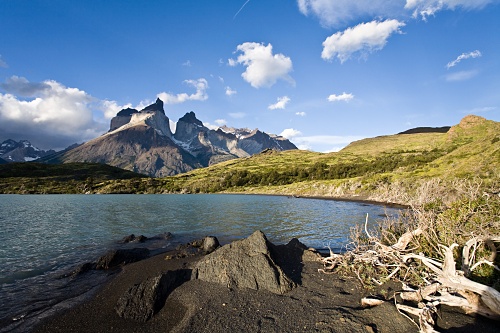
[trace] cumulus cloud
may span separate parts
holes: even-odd
[[[206,92],[208,88],[208,84],[207,79],[201,78],[196,80],[185,80],[184,83],[195,88],[196,92],[192,94],[184,93],[175,94],[164,92],[158,94],[157,97],[161,99],[165,104],[178,104],[183,103],[187,101],[204,101],[208,99],[208,96]]]
[[[478,50],[473,51],[468,53],[463,53],[460,55],[454,60],[450,62],[446,65],[447,69],[449,69],[455,66],[460,62],[463,60],[471,58],[477,58],[482,56],[481,52]]]
[[[478,74],[478,71],[474,70],[469,70],[471,71],[461,71],[453,73],[451,73],[445,76],[445,80],[449,82],[463,81],[468,80],[472,78]]]
[[[298,116],[306,116],[307,115],[306,112],[296,112],[295,114]]]
[[[323,45],[322,58],[325,60],[331,60],[336,56],[342,63],[347,60],[355,53],[359,52],[363,55],[380,50],[385,46],[389,37],[395,33],[401,33],[400,27],[405,26],[405,23],[393,19],[380,22],[375,20],[367,23],[361,23],[354,27],[346,29],[342,32],[338,32],[325,39]]]
[[[85,92],[76,88],[70,88],[52,80],[36,83],[30,82],[25,78],[14,76],[1,85],[7,94],[0,94],[0,133],[6,138],[19,139],[26,138],[42,148],[63,148],[76,142],[81,142],[96,137],[107,130],[107,124],[99,123],[94,120],[93,112],[96,100]],[[27,100],[18,97],[13,94],[17,93],[23,97],[31,97]]]
[[[292,62],[290,58],[282,54],[272,54],[273,48],[271,44],[265,45],[261,43],[247,42],[237,46],[237,52],[242,53],[235,59],[228,59],[228,65],[233,66],[241,64],[247,68],[242,74],[243,79],[249,83],[255,88],[270,87],[276,83],[279,79],[287,81],[293,84],[294,82],[289,74],[292,70]]]
[[[182,62],[182,66],[189,67],[193,66],[192,65],[190,60],[186,60],[183,64]]]
[[[0,56],[0,68],[8,68],[8,64],[3,60],[1,54]]]
[[[301,13],[307,16],[312,15],[317,16],[323,26],[334,27],[348,24],[362,17],[393,17],[398,16],[404,12],[403,4],[402,0],[397,1],[377,0],[325,0],[297,0],[298,6]]]
[[[238,93],[237,92],[237,91],[232,89],[228,86],[225,89],[225,93],[227,96],[231,96]]]
[[[128,108],[132,108],[132,105],[129,103],[125,105],[120,105],[115,101],[104,100],[100,102],[101,106],[100,108],[102,111],[105,119],[110,119],[114,117],[117,113],[123,109]],[[136,107],[136,109],[143,109],[140,107]]]
[[[216,119],[214,122],[216,123],[214,124],[206,122],[203,122],[203,125],[208,128],[214,130],[216,130],[222,126],[226,125],[226,123],[227,123],[225,119]]]
[[[301,132],[297,130],[292,128],[288,128],[288,129],[283,130],[279,135],[288,139],[292,139],[293,138],[301,135],[302,134]]]
[[[279,97],[277,98],[277,102],[274,104],[269,105],[268,108],[269,110],[284,109],[285,109],[287,104],[290,102],[290,98],[287,96],[282,96],[284,97]]]
[[[8,93],[19,96],[24,97],[32,97],[37,96],[42,94],[46,91],[51,89],[51,87],[48,83],[44,82],[30,82],[24,77],[13,76],[9,78],[4,82],[0,84],[0,88],[1,87]]]
[[[326,0],[297,0],[299,11],[306,16],[316,16],[324,27],[336,27],[345,26],[361,19],[378,17],[379,18],[397,18],[406,17],[410,11],[414,18],[420,17],[424,20],[442,10],[454,10],[458,8],[462,8],[467,10],[474,9],[482,9],[488,4],[497,2],[497,0],[390,0]]]
[[[453,10],[457,8],[472,9],[482,9],[487,5],[494,2],[496,0],[407,0],[405,5],[405,9],[409,10],[413,10],[413,17],[417,17],[420,16],[424,21],[430,16],[434,16],[436,12],[446,9]]]
[[[343,93],[339,95],[333,94],[329,95],[328,100],[329,101],[331,102],[342,101],[348,102],[354,98],[354,95],[350,93],[347,93],[343,92]]]

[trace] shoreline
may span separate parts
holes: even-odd
[[[383,299],[401,290],[401,284],[389,282],[374,289],[364,289],[356,276],[320,273],[321,263],[303,254],[299,259],[291,253],[284,252],[283,257],[274,259],[287,267],[286,272],[292,275],[297,287],[279,296],[269,291],[227,286],[223,284],[192,279],[183,283],[170,292],[163,306],[151,319],[144,322],[120,318],[115,311],[117,300],[130,288],[160,273],[191,269],[206,257],[202,252],[186,256],[178,249],[133,263],[125,265],[106,282],[82,301],[55,313],[34,325],[31,333],[82,332],[108,332],[112,330],[122,332],[174,332],[178,333],[197,332],[336,332],[389,332],[393,333],[418,332],[418,328],[398,313],[392,301],[388,300],[378,307],[364,308],[359,304],[362,297],[373,296]],[[469,329],[477,329],[485,333],[496,332],[496,323],[485,319],[468,316],[450,308],[443,307],[437,328],[445,329],[449,332],[464,332]],[[457,321],[462,327],[457,328]]]
[[[286,197],[300,199],[313,199],[331,201],[350,202],[361,203],[370,205],[385,206],[393,208],[399,208],[403,209],[411,207],[409,205],[380,201],[372,200],[365,196],[344,196],[340,197],[328,196],[320,196],[300,195],[278,194],[256,193],[234,192],[221,192],[219,193],[207,193],[210,194],[233,195],[244,195],[267,196],[271,196]]]

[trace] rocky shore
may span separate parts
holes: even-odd
[[[37,333],[54,332],[362,332],[418,332],[418,327],[398,312],[392,301],[387,301],[376,307],[362,307],[360,301],[365,296],[390,300],[401,288],[401,284],[388,283],[374,289],[364,289],[356,277],[322,273],[317,270],[322,268],[319,254],[293,238],[287,245],[275,245],[269,242],[261,231],[257,231],[249,237],[220,247],[215,237],[207,237],[162,254],[149,256],[143,251],[109,254],[83,269],[75,271],[71,278],[77,278],[94,269],[108,269],[118,273],[89,299],[40,322],[32,331]],[[438,330],[444,332],[497,332],[497,323],[480,317],[472,317],[442,306],[438,323]]]

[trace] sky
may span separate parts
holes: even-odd
[[[154,102],[158,97],[164,101],[166,114],[173,123],[192,110],[207,127],[227,126],[254,129],[287,137],[301,149],[323,152],[337,151],[351,142],[363,138],[394,134],[411,128],[426,126],[436,127],[456,125],[465,115],[474,114],[500,122],[500,0],[177,0],[130,1],[126,0],[0,0],[0,139],[28,140],[41,149],[59,149],[94,138],[108,131],[110,119],[122,108],[131,107],[140,109]]]

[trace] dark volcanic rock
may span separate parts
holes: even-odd
[[[117,314],[122,318],[135,320],[141,322],[145,322],[153,317],[163,306],[168,296],[173,290],[186,281],[188,281],[191,275],[191,270],[185,269],[171,271],[148,279],[139,284],[137,284],[132,287],[120,297],[115,307]]]
[[[276,263],[272,254],[272,245],[261,231],[256,231],[251,236],[246,239],[240,240],[224,246],[212,253],[206,256],[197,263],[193,272],[193,276],[204,281],[220,283],[229,287],[248,288],[257,290],[264,289],[277,294],[283,294],[295,287],[295,284]]]
[[[142,260],[148,257],[150,253],[149,249],[141,248],[134,248],[132,249],[123,249],[113,250],[109,252],[103,256],[99,258],[96,264],[96,269],[108,269],[122,265]]]
[[[148,238],[142,235],[138,236],[136,236],[133,234],[127,236],[122,239],[121,243],[142,243],[149,239]]]

